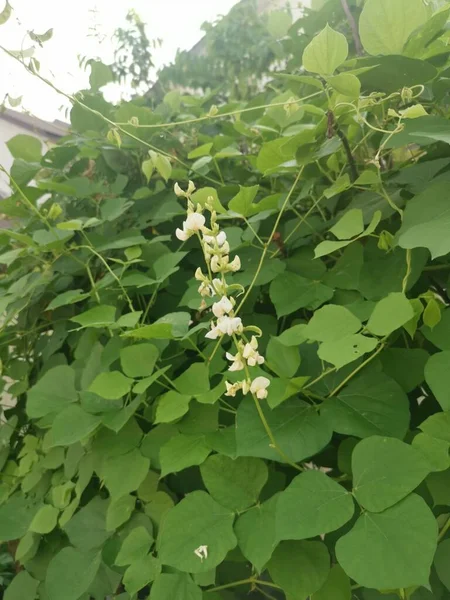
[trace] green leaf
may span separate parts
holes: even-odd
[[[271,369],[281,377],[289,378],[293,377],[299,368],[301,359],[298,350],[298,348],[290,346],[290,347],[280,342],[278,338],[272,336],[268,344],[266,352],[266,357]]]
[[[203,362],[191,364],[174,382],[176,389],[183,394],[193,396],[205,393],[210,390],[208,366]]]
[[[75,514],[64,527],[65,532],[67,535],[71,544],[84,552],[101,548],[105,542],[113,533],[106,531],[106,513],[108,504],[108,500],[103,500],[97,496]],[[92,474],[92,469],[88,472],[88,476],[85,486],[89,481]]]
[[[422,331],[426,338],[435,346],[441,350],[450,350],[450,309],[446,308],[442,313],[441,321],[432,329],[425,327],[422,328]]]
[[[90,587],[98,571],[100,564],[100,554],[95,554],[83,553],[71,547],[66,547],[53,557],[48,567],[45,577],[45,587],[49,600],[78,600]]]
[[[42,154],[42,143],[38,138],[23,134],[19,134],[9,140],[6,144],[10,152],[15,159],[21,159],[28,162],[36,162],[40,163]]]
[[[115,319],[116,307],[105,305],[99,305],[69,319],[77,323],[82,327],[87,327],[100,328],[105,327],[114,323]]]
[[[187,496],[166,514],[159,538],[159,558],[163,564],[173,567],[183,572],[196,573],[209,571],[221,563],[229,551],[236,546],[237,541],[232,528],[234,517],[232,511],[224,508],[212,499],[205,491],[195,491]],[[202,559],[196,555],[195,550],[202,546],[207,546],[207,557]]]
[[[243,554],[252,564],[258,572],[262,571],[265,565],[270,559],[277,544],[276,527],[275,529],[276,517],[276,510],[279,494],[276,494],[267,501],[257,505],[240,516],[235,525],[235,532],[238,540],[238,544]]]
[[[429,248],[433,259],[445,255],[450,252],[450,239],[448,235],[450,224],[450,211],[448,186],[447,182],[436,182],[407,202],[405,210],[402,225],[398,233],[398,244],[403,248],[409,249],[420,247]],[[426,212],[422,209],[426,206]]]
[[[71,367],[64,365],[60,365],[48,370],[28,392],[27,397],[27,413],[30,418],[39,418],[54,412],[60,411],[67,407],[70,403],[77,401],[78,397],[75,387],[75,372]]]
[[[168,157],[162,154],[150,150],[149,153],[154,167],[158,172],[161,177],[167,182],[171,175],[172,171],[172,167]]]
[[[135,507],[136,497],[129,495],[125,495],[111,501],[108,507],[106,515],[106,529],[109,531],[113,531],[118,528],[129,519]]]
[[[228,205],[229,209],[245,217],[252,213],[252,205],[253,201],[257,194],[259,189],[259,185],[249,187],[239,186],[240,190],[237,195],[233,197],[230,201]]]
[[[330,232],[334,234],[339,240],[347,240],[361,234],[364,230],[363,214],[361,209],[351,209],[346,212],[334,226],[330,228]]]
[[[328,399],[322,406],[321,415],[336,432],[363,438],[373,435],[386,435],[402,439],[408,430],[410,417],[408,398],[399,385],[392,379],[382,373],[373,372],[371,373],[363,373],[354,379],[340,392],[338,397]]]
[[[305,328],[302,332],[308,339],[325,342],[331,342],[338,341],[346,337],[359,331],[362,326],[361,321],[356,317],[345,307],[336,305],[326,305],[315,312]]]
[[[142,171],[146,178],[147,183],[149,182],[152,174],[154,170],[154,165],[152,160],[150,159],[146,159],[148,160],[143,161],[141,167]]]
[[[437,413],[429,417],[419,426],[421,430],[430,436],[440,440],[447,441],[450,445],[450,411],[442,413]]]
[[[330,558],[325,543],[314,541],[285,541],[278,545],[267,567],[274,582],[281,587],[289,600],[304,600],[319,590],[324,584],[327,579],[330,568]]]
[[[223,506],[236,512],[240,512],[257,502],[260,493],[268,478],[267,468],[264,462],[256,458],[244,457],[234,460],[226,456],[218,454],[209,457],[200,468],[202,478],[206,488],[213,498]]]
[[[410,348],[406,349],[400,348],[387,348],[381,353],[380,357],[383,367],[383,371],[398,383],[406,393],[410,393],[420,385],[424,380],[424,368],[429,358],[429,353],[420,348]]]
[[[447,470],[450,466],[450,458],[449,454],[450,446],[450,442],[435,438],[424,433],[420,433],[415,436],[412,442],[412,446],[421,453],[428,463],[430,471],[442,471]]]
[[[188,575],[181,573],[163,573],[156,578],[151,588],[149,600],[202,600],[203,597],[201,589],[196,585]]]
[[[327,422],[320,417],[312,406],[301,400],[293,399],[286,401],[272,410],[268,409],[262,401],[261,406],[268,423],[275,436],[276,442],[283,452],[294,462],[298,462],[316,454],[325,447],[331,437],[331,429]],[[274,449],[260,418],[253,399],[245,398],[239,406],[236,417],[236,432],[237,456],[253,456],[283,462],[285,461]]]
[[[118,498],[126,494],[136,491],[145,478],[149,470],[150,464],[150,460],[142,455],[138,449],[134,449],[126,454],[116,457],[110,457],[105,460],[102,469],[102,477],[109,492],[112,498]]]
[[[292,23],[292,16],[288,11],[284,10],[274,10],[269,12],[267,22],[267,28],[271,36],[277,39],[284,37],[287,33]]]
[[[320,346],[318,352],[318,356],[323,360],[332,364],[338,369],[358,359],[366,353],[370,352],[375,349],[378,343],[377,339],[368,337],[360,334],[355,334],[336,341],[323,342]]]
[[[200,204],[203,208],[208,202],[218,214],[227,212],[221,203],[219,199],[218,194],[216,189],[211,187],[203,187],[192,194],[191,199],[195,206],[197,204]]]
[[[126,571],[123,578],[123,583],[125,588],[130,595],[133,596],[140,590],[146,586],[156,578],[161,573],[161,566],[156,558],[149,554],[149,555],[141,557],[130,565]]]
[[[306,308],[313,310],[317,308],[332,297],[334,292],[331,288],[319,282],[315,283],[310,280],[293,273],[287,271],[277,276],[272,282],[270,286],[270,298],[276,309],[278,318],[294,312],[300,308]],[[290,293],[286,294],[286,289],[290,289]]]
[[[414,312],[412,307],[409,301],[403,293],[399,292],[393,292],[381,300],[377,303],[371,315],[367,324],[367,329],[372,333],[379,336],[384,336],[388,335],[400,327],[413,318]]]
[[[361,89],[361,84],[358,78],[354,75],[350,73],[342,73],[337,75],[327,78],[327,83],[335,90],[339,93],[350,97],[355,98],[359,97]]]
[[[89,82],[91,89],[96,91],[107,84],[113,81],[114,77],[113,73],[110,66],[105,64],[100,61],[96,60],[90,60],[89,63],[91,70],[89,78]]]
[[[71,405],[66,408],[56,415],[49,434],[48,447],[61,446],[68,446],[79,441],[83,440],[91,434],[98,426],[101,422],[101,417],[90,414],[77,405]]]
[[[47,307],[47,310],[53,310],[63,306],[76,303],[81,301],[89,297],[89,294],[85,293],[80,289],[73,290],[69,290],[60,294],[53,299]]]
[[[428,17],[427,10],[422,0],[366,0],[359,20],[359,32],[364,49],[371,55],[391,55],[402,54],[403,49],[410,35],[419,27],[426,22]]]
[[[347,59],[348,53],[348,45],[345,36],[326,25],[324,29],[317,35],[313,39],[306,47],[303,53],[302,63],[304,68],[308,71],[324,75],[332,75],[339,66]]]
[[[396,589],[422,585],[428,587],[430,569],[437,543],[437,523],[432,513],[422,498],[412,494],[397,504],[380,513],[365,512],[361,515],[351,531],[339,539],[336,545],[337,560],[347,574],[361,586],[378,589]],[[418,548],[420,551],[411,551]]]
[[[5,6],[0,14],[0,25],[2,25],[8,21],[12,13],[12,8],[8,0],[6,0]]]
[[[97,376],[89,387],[89,391],[94,393],[105,399],[112,400],[119,399],[130,392],[133,381],[118,371],[111,371],[109,372],[101,373]]]
[[[315,593],[311,596],[311,600],[351,600],[352,596],[351,582],[349,578],[342,569],[340,565],[335,564],[330,571],[327,579],[322,587]]]
[[[150,376],[154,369],[155,364],[159,354],[158,348],[152,344],[144,343],[123,348],[120,352],[121,365],[124,372],[128,377],[139,377]]]
[[[428,465],[420,453],[410,446],[397,439],[377,436],[364,439],[357,444],[352,454],[352,470],[354,482],[354,494],[357,500],[363,507],[372,512],[380,512],[396,503],[414,490],[429,473]]]
[[[194,465],[201,465],[210,453],[210,448],[206,443],[204,434],[186,435],[180,434],[172,437],[161,447],[160,451],[161,473],[161,478],[170,473],[175,473]]]
[[[354,504],[351,493],[320,471],[310,470],[295,477],[289,486],[280,494],[276,508],[276,535],[278,540],[286,540],[293,539],[298,540],[310,538],[327,533],[338,529],[351,519],[354,512]]]
[[[447,538],[441,542],[438,546],[435,557],[434,561],[434,565],[439,578],[448,590],[450,590],[450,574],[448,568],[449,559],[450,553],[450,539]]]
[[[140,558],[148,553],[153,542],[153,538],[144,526],[138,526],[131,531],[123,541],[118,554],[115,559],[115,564],[119,566],[123,566],[132,564]]]
[[[159,397],[156,412],[155,423],[170,423],[176,421],[188,412],[189,408],[189,404],[191,399],[191,395],[182,395],[175,391],[171,390]]]
[[[36,597],[39,581],[35,579],[26,571],[22,569],[14,578],[4,592],[3,600],[34,600]]]
[[[46,534],[51,532],[56,526],[59,513],[58,509],[50,505],[46,504],[41,507],[34,517],[30,525],[30,531],[41,534]]]
[[[425,366],[425,379],[430,388],[443,410],[450,410],[450,351],[445,351],[443,352],[439,352],[431,356]]]
[[[0,541],[5,542],[16,539],[21,538],[26,534],[33,519],[40,507],[40,505],[33,502],[21,495],[15,494],[0,506]]]

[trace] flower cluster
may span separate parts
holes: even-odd
[[[231,337],[236,347],[236,354],[226,352],[226,357],[231,363],[228,371],[245,371],[245,379],[235,383],[226,382],[226,395],[234,397],[240,389],[244,395],[249,392],[259,399],[267,398],[270,380],[260,375],[251,380],[249,368],[264,364],[264,357],[259,354],[257,337],[253,334],[249,342],[244,332],[251,331],[261,335],[260,329],[253,327],[245,327],[240,317],[235,314],[236,299],[231,295],[234,291],[243,290],[242,286],[235,284],[227,284],[226,274],[238,271],[241,267],[241,261],[237,255],[230,261],[230,248],[225,231],[220,230],[217,220],[217,214],[213,207],[213,197],[209,198],[204,207],[199,204],[195,205],[190,197],[196,188],[191,180],[187,190],[183,191],[176,182],[174,189],[175,195],[187,199],[187,216],[181,228],[176,229],[176,237],[183,242],[195,235],[199,238],[203,252],[207,269],[206,275],[199,266],[195,273],[196,280],[200,282],[198,291],[202,299],[202,308],[206,307],[205,298],[218,298],[212,305],[211,309],[214,316],[209,330],[205,337],[214,340],[227,336]],[[208,228],[203,212],[206,208],[210,213],[210,223]]]

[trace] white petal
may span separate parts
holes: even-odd
[[[185,231],[178,228],[177,227],[175,234],[177,238],[181,241],[186,241],[190,237]]]

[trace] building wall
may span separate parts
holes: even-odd
[[[62,122],[49,123],[28,115],[7,109],[2,113],[0,113],[0,164],[8,173],[12,165],[13,158],[8,149],[6,143],[12,138],[19,134],[31,135],[42,140],[43,152],[61,136],[65,135],[68,131],[67,126]],[[10,195],[10,190],[8,177],[2,172],[0,172],[0,199]]]

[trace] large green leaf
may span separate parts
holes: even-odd
[[[397,439],[378,436],[373,436],[363,440],[357,444],[352,454],[353,491],[357,500],[363,507],[372,512],[380,512],[396,503],[414,490],[429,473],[428,464],[418,451]]]
[[[363,438],[373,435],[386,435],[403,439],[408,429],[410,419],[408,398],[399,385],[391,378],[381,373],[371,372],[373,373],[363,373],[348,384],[339,394],[338,398],[331,398],[322,405],[321,414],[336,432]]]
[[[152,586],[149,598],[149,600],[202,600],[203,597],[201,589],[197,586],[187,574],[181,573],[163,573],[156,578]]]
[[[378,302],[375,307],[371,315],[367,324],[367,329],[372,333],[379,336],[384,336],[388,335],[412,319],[414,315],[413,309],[406,296],[402,293],[392,293]]]
[[[351,600],[352,594],[351,583],[349,578],[338,564],[332,566],[327,579],[322,587],[315,593],[311,596],[311,600]]]
[[[315,284],[310,280],[290,272],[284,272],[276,277],[272,282],[270,286],[270,297],[274,305],[279,318],[289,314],[301,308],[316,309],[333,296],[333,290],[329,287],[319,282]],[[290,289],[290,293],[286,294],[286,289]]]
[[[203,481],[206,488],[213,498],[218,501],[221,505],[237,512],[242,511],[256,502],[262,489],[267,481],[268,473],[265,463],[260,459],[248,457],[240,457],[234,460],[226,456],[217,454],[209,457],[200,469]]]
[[[26,571],[22,569],[14,578],[8,586],[3,595],[4,600],[34,600],[36,597],[39,581],[35,579]]]
[[[145,478],[148,472],[150,464],[150,460],[142,455],[137,448],[127,453],[117,457],[109,457],[103,464],[101,473],[106,486],[110,493],[111,497],[116,498],[137,490],[140,485]]]
[[[133,381],[129,378],[124,376],[120,371],[112,371],[101,373],[97,376],[89,387],[89,391],[94,393],[103,398],[110,400],[116,400],[121,398],[128,393],[131,389]]]
[[[401,227],[398,233],[398,244],[402,247],[408,249],[420,247],[429,248],[433,259],[442,256],[450,252],[450,239],[448,235],[450,224],[450,209],[448,199],[448,184],[444,182],[435,182],[423,192],[407,202]]]
[[[209,571],[222,562],[229,551],[236,546],[237,541],[232,528],[234,517],[232,511],[223,507],[212,499],[210,495],[202,491],[196,491],[188,495],[177,505],[166,514],[160,532],[158,543],[158,556],[162,563],[184,572],[197,573]],[[205,545],[207,556],[200,557],[194,552]]]
[[[341,527],[352,517],[354,510],[354,504],[351,493],[320,471],[311,470],[297,476],[285,490],[280,494],[276,508],[276,535],[278,540],[305,539],[328,533]]]
[[[276,534],[276,510],[279,494],[276,494],[264,503],[259,504],[247,511],[238,518],[235,527],[235,531],[237,538],[239,547],[244,555],[252,564],[258,572],[262,571],[264,566],[269,560],[278,542]]]
[[[328,576],[330,568],[330,559],[327,548],[322,542],[294,541],[285,541],[278,545],[268,565],[268,569],[273,581],[281,587],[289,600],[303,600],[317,591],[322,587]]]
[[[104,543],[113,533],[106,530],[106,516],[108,501],[96,496],[89,503],[81,508],[70,520],[64,527],[66,533],[71,544],[85,553],[91,550],[101,548]]]
[[[82,440],[90,435],[98,426],[101,422],[101,417],[90,414],[86,412],[78,405],[70,405],[59,413],[55,418],[49,433],[48,442],[49,447],[58,446],[68,446]]]
[[[125,588],[130,595],[133,596],[140,590],[146,586],[156,578],[161,573],[161,565],[155,557],[150,554],[140,557],[129,566],[125,572],[123,579],[123,583]]]
[[[145,526],[138,526],[131,531],[123,541],[119,551],[114,561],[116,565],[123,566],[131,564],[141,557],[146,555],[150,549],[153,539]]]
[[[78,600],[88,590],[96,575],[100,565],[100,554],[83,553],[71,547],[66,547],[53,557],[48,567],[45,579],[45,587],[49,600]]]
[[[316,311],[303,332],[308,339],[326,342],[336,342],[349,335],[354,334],[360,330],[362,325],[360,320],[356,317],[345,307],[331,304],[323,307]]]
[[[428,586],[431,565],[437,544],[437,523],[432,513],[422,498],[412,494],[397,504],[380,513],[365,512],[360,517],[351,531],[338,540],[336,547],[337,560],[349,576],[362,586],[377,589],[395,589],[421,585]]]
[[[120,353],[120,358],[123,371],[129,377],[143,377],[150,376],[152,373],[159,354],[157,347],[152,344],[145,343],[124,347]]]
[[[10,139],[6,144],[10,152],[14,158],[23,160],[29,162],[40,162],[42,154],[42,141],[36,137],[23,134],[19,134]]]
[[[309,71],[323,75],[332,75],[339,66],[346,60],[348,53],[348,45],[345,36],[326,25],[324,29],[317,35],[313,39],[306,47],[304,51],[302,60],[304,68]]]
[[[183,434],[175,435],[168,440],[160,449],[161,476],[165,476],[170,473],[174,473],[195,465],[201,465],[210,453],[210,448],[206,443],[204,433],[187,435]]]
[[[372,55],[401,54],[404,47],[411,33],[425,22],[428,16],[426,8],[422,0],[366,0],[359,22],[359,31],[362,43],[366,51]]]
[[[316,454],[325,447],[331,437],[331,428],[327,421],[321,418],[313,407],[302,400],[290,399],[270,411],[262,402],[261,407],[278,445],[291,461],[298,462]],[[272,444],[262,423],[254,402],[252,398],[245,398],[239,406],[236,417],[236,451],[238,456],[253,456],[283,462],[283,458],[273,449]]]
[[[78,397],[75,387],[75,372],[71,367],[64,365],[60,365],[48,370],[28,392],[27,397],[27,412],[30,418],[39,418],[54,412],[63,410],[71,403],[76,401]]]
[[[450,410],[450,351],[444,351],[432,355],[429,359],[425,366],[425,379],[443,410]]]

